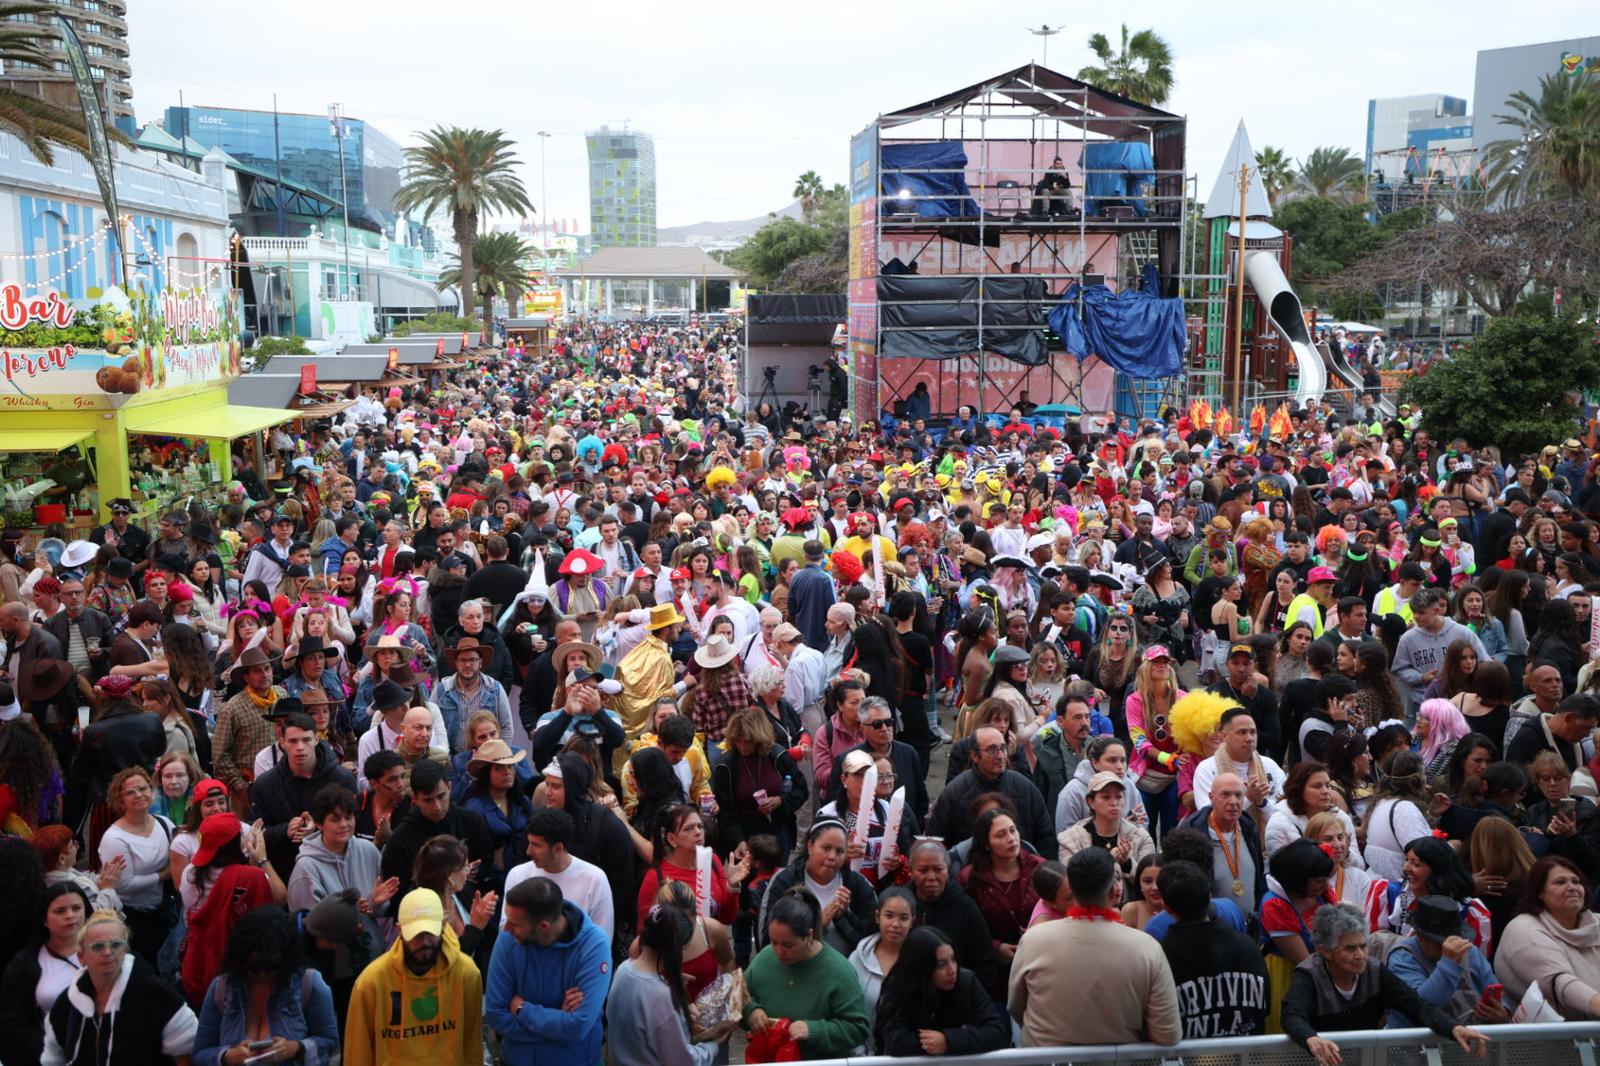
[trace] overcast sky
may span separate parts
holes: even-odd
[[[656,139],[659,225],[754,217],[788,204],[796,175],[813,168],[830,184],[847,179],[849,137],[878,115],[946,93],[1042,56],[1026,26],[1063,26],[1049,41],[1049,66],[1071,75],[1092,59],[1085,43],[1093,31],[1118,38],[1116,15],[1086,16],[1078,4],[814,0],[806,5],[767,3],[526,2],[502,0],[455,5],[409,0],[278,0],[266,5],[210,0],[137,0],[129,6],[134,103],[140,123],[154,120],[182,94],[188,104],[270,109],[275,91],[283,111],[320,112],[333,100],[407,144],[414,132],[440,123],[504,128],[520,145],[529,195],[542,208],[540,146],[535,130],[551,132],[545,166],[549,216],[588,221],[584,129],[627,121]],[[1188,166],[1206,197],[1237,121],[1246,120],[1254,146],[1280,145],[1297,158],[1324,143],[1362,150],[1368,98],[1438,91],[1471,99],[1476,51],[1596,33],[1594,0],[1537,0],[1529,4],[1460,0],[1447,6],[1378,0],[1329,2],[1232,0],[1213,4],[1158,2],[1141,5],[1129,29],[1155,28],[1175,53],[1176,88],[1167,108],[1189,117]]]

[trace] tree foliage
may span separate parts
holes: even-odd
[[[1282,149],[1275,146],[1265,146],[1255,154],[1256,165],[1271,204],[1276,206],[1287,189],[1294,183],[1295,177],[1293,162]]]
[[[825,191],[821,177],[813,170],[809,170],[798,177],[792,195],[800,202],[803,220],[809,222],[814,220],[817,209]]]
[[[1345,147],[1317,147],[1300,165],[1299,179],[1302,186],[1318,197],[1342,196],[1353,197],[1359,194],[1364,168],[1363,162]]]
[[[1476,446],[1497,444],[1508,457],[1537,451],[1544,446],[1571,436],[1580,423],[1582,391],[1600,386],[1600,347],[1592,326],[1573,313],[1556,316],[1547,308],[1528,306],[1492,321],[1485,332],[1450,359],[1436,363],[1424,374],[1408,381],[1401,397],[1421,405],[1424,427],[1438,440],[1460,435]]]
[[[401,323],[394,328],[391,335],[397,338],[403,338],[414,334],[449,333],[480,330],[481,324],[475,318],[467,317],[444,311],[437,311],[421,318]]]
[[[790,217],[773,218],[744,244],[723,257],[725,262],[744,273],[758,288],[786,292],[843,292],[848,268],[848,191],[841,183],[819,193],[812,220],[804,221]]]
[[[1168,43],[1153,30],[1145,29],[1131,35],[1125,22],[1120,29],[1120,50],[1114,51],[1107,36],[1097,32],[1088,39],[1088,46],[1099,61],[1098,65],[1086,66],[1079,71],[1077,79],[1147,105],[1162,105],[1169,98],[1175,82],[1172,51]]]
[[[313,354],[306,344],[305,338],[295,335],[283,337],[266,336],[257,338],[251,350],[256,355],[264,358],[279,355],[308,355]]]
[[[1338,318],[1353,318],[1382,307],[1376,284],[1352,288],[1329,286],[1328,281],[1338,276],[1352,264],[1382,248],[1397,235],[1412,230],[1426,220],[1426,207],[1410,208],[1384,216],[1375,226],[1368,218],[1366,206],[1320,197],[1289,200],[1277,206],[1272,222],[1293,237],[1292,281],[1303,302],[1331,309]]]
[[[475,242],[472,253],[475,284],[485,323],[492,324],[493,299],[502,295],[513,309],[528,286],[528,276],[536,249],[516,233],[492,232],[483,235]],[[448,266],[441,273],[436,286],[441,291],[462,283],[459,257],[452,257]]]
[[[42,164],[53,165],[55,147],[67,147],[86,157],[90,155],[86,118],[80,110],[60,108],[18,89],[0,86],[0,130],[13,134]],[[26,82],[33,70],[49,71],[55,61],[49,48],[60,37],[53,24],[46,21],[61,10],[57,4],[0,0],[0,67],[10,77]],[[127,144],[126,136],[108,123],[104,131],[112,143]]]
[[[1548,198],[1600,197],[1600,81],[1586,71],[1575,75],[1559,74],[1542,77],[1538,98],[1518,90],[1503,104],[1509,113],[1495,115],[1494,120],[1511,126],[1515,135],[1489,143],[1485,153],[1485,166],[1492,194],[1510,204],[1526,203]]]
[[[1333,287],[1346,292],[1397,284],[1409,287],[1420,281],[1461,292],[1489,315],[1511,314],[1529,289],[1551,291],[1559,287],[1576,307],[1600,297],[1600,200],[1574,199],[1539,201],[1498,210],[1462,209],[1360,258],[1332,282]]]
[[[397,211],[422,210],[425,218],[440,210],[449,215],[459,251],[463,311],[470,311],[475,287],[472,246],[478,241],[482,217],[493,210],[533,215],[533,208],[517,171],[518,159],[503,131],[440,126],[421,135],[423,145],[406,148],[406,178],[394,199]],[[486,332],[492,330],[491,320],[483,323]]]

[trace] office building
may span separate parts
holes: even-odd
[[[168,107],[161,128],[177,141],[191,140],[204,150],[218,147],[239,162],[275,174],[280,155],[284,181],[302,184],[336,201],[344,201],[347,187],[350,226],[397,238],[394,199],[400,187],[404,156],[399,143],[360,119],[345,118],[342,175],[339,146],[328,116],[208,107]]]
[[[108,122],[130,136],[135,130],[125,0],[44,0],[60,9],[72,24],[82,44],[94,78],[101,88],[101,102]],[[62,108],[76,112],[81,108],[62,42],[54,31],[54,15],[47,13],[10,15],[6,24],[20,30],[29,28],[26,24],[37,24],[41,35],[39,43],[48,58],[45,64],[22,60],[8,62],[0,76],[0,83]]]
[[[586,132],[589,167],[590,202],[592,239],[594,247],[653,247],[656,243],[656,176],[654,143],[648,134],[624,129],[616,132],[603,125],[599,130]]]
[[[1517,92],[1524,92],[1537,101],[1542,79],[1547,76],[1573,77],[1585,72],[1600,78],[1600,35],[1581,38],[1485,50],[1477,53],[1474,87],[1474,107],[1478,117],[1472,133],[1473,144],[1481,154],[1488,144],[1516,135],[1514,129],[1496,121],[1493,116],[1507,114],[1506,100]]]
[[[1388,176],[1418,171],[1421,159],[1433,152],[1470,145],[1471,118],[1467,115],[1467,101],[1461,98],[1435,93],[1369,100],[1364,164],[1369,174],[1382,170]]]

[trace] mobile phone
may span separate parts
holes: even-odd
[[[1482,1002],[1487,1003],[1500,1004],[1503,998],[1504,988],[1503,984],[1495,983],[1485,987],[1482,997]]]
[[[246,1045],[249,1050],[256,1051],[264,1050],[273,1046],[274,1040],[269,1038],[263,1040],[251,1041]]]
[[[1576,805],[1576,798],[1568,796],[1559,801],[1558,806],[1558,813],[1564,815],[1571,815],[1575,813]]]

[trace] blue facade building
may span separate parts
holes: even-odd
[[[177,140],[187,137],[207,149],[218,147],[241,162],[274,173],[280,157],[284,179],[300,183],[341,202],[347,187],[350,226],[396,236],[394,199],[399,190],[404,157],[399,143],[361,120],[344,118],[344,171],[341,183],[340,149],[327,116],[205,107],[167,107],[162,129]]]

